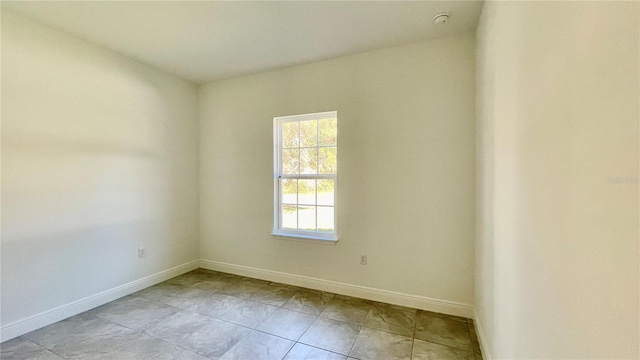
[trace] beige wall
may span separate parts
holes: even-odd
[[[1,284],[2,326],[9,324],[198,258],[198,206],[197,87],[109,51],[3,11],[2,20],[2,228]],[[137,259],[137,248],[146,247],[146,259]]]
[[[476,269],[476,312],[488,357],[505,359],[600,358],[639,358],[639,227],[638,193],[639,132],[639,2],[486,2],[478,32],[478,203]]]
[[[200,95],[201,257],[205,259],[426,297],[470,305],[473,301],[474,179],[474,34],[464,34],[230,80],[203,86]],[[271,237],[273,218],[273,117],[331,110],[338,111],[339,152],[338,223],[340,240],[334,247]],[[359,265],[359,254],[368,254],[368,266]]]

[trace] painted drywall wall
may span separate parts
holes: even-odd
[[[202,86],[200,95],[201,257],[207,260],[299,275],[470,305],[473,301],[474,177],[475,36],[469,33],[209,84]],[[338,111],[338,214],[339,242],[333,246],[287,240],[271,236],[273,221],[273,117],[327,111]],[[368,254],[368,265],[359,265],[359,254]]]
[[[2,11],[2,227],[1,280],[2,326],[7,326],[32,316],[190,261],[198,259],[198,204],[197,87],[120,55],[42,26],[7,11]],[[146,247],[146,257],[138,260],[137,247]]]
[[[639,358],[639,256],[638,199],[640,51],[639,44],[640,4],[636,2],[510,2],[489,1],[485,5],[477,34],[478,205],[475,302],[477,319],[485,348],[485,358],[516,359],[599,358]]]

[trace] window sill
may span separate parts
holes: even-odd
[[[339,238],[337,236],[333,235],[325,237],[314,235],[295,234],[289,233],[277,232],[273,232],[270,234],[276,238],[279,238],[285,240],[292,240],[297,241],[317,243],[329,245],[334,245],[338,242]]]

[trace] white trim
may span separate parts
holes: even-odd
[[[278,241],[283,240],[298,242],[308,243],[312,244],[325,245],[334,246],[338,243],[339,239],[332,240],[328,240],[315,238],[307,238],[296,236],[284,236],[275,233],[271,233],[272,237]]]
[[[0,342],[3,342],[54,323],[102,305],[135,292],[198,268],[198,259],[166,270],[165,270],[93,295],[72,302],[11,323],[0,327]]]
[[[493,358],[492,357],[488,350],[486,343],[486,339],[484,335],[484,333],[482,329],[482,325],[480,321],[476,311],[474,311],[474,324],[476,332],[480,346],[483,359],[487,360],[491,360]]]
[[[283,121],[281,122],[299,121],[312,120],[319,119],[332,118],[337,116],[337,111],[332,111],[313,113],[301,114],[295,115],[291,115],[275,117],[274,120]]]
[[[338,219],[336,206],[337,204],[337,174],[283,174],[282,167],[282,126],[284,123],[295,122],[299,123],[305,121],[332,118],[338,119],[337,111],[323,112],[297,115],[273,117],[273,144],[274,150],[273,154],[274,170],[274,198],[273,229],[272,234],[284,237],[289,236],[294,236],[312,240],[312,239],[337,241],[338,237]],[[317,188],[316,191],[316,203],[312,205],[315,209],[316,219],[316,231],[311,232],[300,230],[284,229],[282,226],[282,200],[281,179],[311,179],[315,180],[322,179],[332,179],[334,183],[334,198],[332,207],[334,211],[333,227],[333,233],[327,234],[317,231],[317,212],[318,208],[317,199]],[[306,147],[300,147],[298,142],[297,150],[305,148],[318,150],[322,148],[335,148],[337,152],[337,145],[327,146],[321,146],[316,142],[316,146]],[[317,129],[316,138],[318,141],[318,134],[319,130]],[[302,205],[296,201],[296,206]],[[299,227],[299,214],[297,211],[298,221]]]
[[[316,235],[316,233],[312,233],[306,236],[304,233],[295,233],[293,232],[289,233],[285,231],[279,231],[277,232],[273,232],[270,234],[277,238],[281,239],[285,239],[289,238],[307,240],[312,241],[325,242],[333,244],[337,243],[339,239],[334,235],[323,237]]]
[[[200,264],[201,268],[229,273],[292,285],[298,286],[366,299],[441,313],[469,318],[473,317],[473,305],[413,295],[345,283],[299,275],[232,264],[217,261],[201,259]]]
[[[325,235],[320,233],[314,232],[310,232],[307,234],[301,231],[295,231],[277,230],[270,234],[276,237],[294,238],[310,240],[329,242],[336,243],[339,239],[335,234],[331,234]]]

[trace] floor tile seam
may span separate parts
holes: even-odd
[[[266,331],[255,328],[256,329],[252,329],[252,331],[260,332],[261,333],[272,336],[292,342],[297,343],[298,341],[299,340],[294,340],[284,337],[280,335],[273,334]]]
[[[397,333],[398,332],[393,332],[388,330],[376,328],[369,326],[365,325],[367,324],[361,324],[363,325],[358,325],[359,326],[367,328],[373,330],[380,331],[394,335],[401,336],[412,339],[414,338],[414,336],[410,336]],[[358,324],[351,323],[352,325],[356,325]]]
[[[294,343],[289,349],[281,358],[280,360],[282,360],[288,356],[288,355],[292,350],[298,343],[297,341],[294,341]]]
[[[263,323],[277,311],[277,309],[270,314],[265,317],[260,321],[251,329],[256,330],[257,330],[258,327]]]
[[[303,345],[313,347],[318,349],[335,353],[342,356],[349,357],[349,355],[347,354],[345,354],[334,351],[319,347],[320,346],[310,344],[302,341],[298,341],[295,343],[299,343]],[[302,337],[301,338],[302,340]]]
[[[235,323],[231,321],[220,318],[220,316],[223,316],[240,305],[240,303],[235,305],[221,314],[214,316],[207,314],[201,313],[193,310],[182,308],[176,307],[172,305],[166,304],[167,305],[173,307],[179,311],[176,312],[184,312],[201,315],[214,320],[218,320],[235,325],[241,326],[250,329],[254,329],[250,327],[242,324]],[[157,325],[166,320],[166,318],[161,321],[155,324],[146,327],[143,329],[147,329],[153,326]],[[244,301],[246,299],[237,298]]]
[[[184,350],[195,353],[194,351],[185,348],[177,344],[174,344],[170,342],[152,335],[144,332],[144,330],[145,330],[154,326],[158,324],[150,325],[149,326],[139,329],[133,329],[123,325],[105,319],[105,321],[111,322],[112,324],[120,326],[131,330],[140,335],[149,337],[163,342],[168,344],[172,346],[175,346]],[[127,345],[126,344],[122,346],[117,348],[116,349],[117,351]]]
[[[60,354],[57,353],[49,349],[47,349],[41,346],[44,350],[49,352],[63,359],[67,360],[69,359],[65,357]]]
[[[373,308],[370,304],[370,307],[368,311],[367,309],[367,315],[365,315],[365,318],[362,323],[363,325],[364,323],[368,317],[370,312],[374,309]],[[320,315],[318,316],[322,316],[323,313],[327,310],[329,306],[327,305]],[[324,316],[325,318],[329,318],[328,316]]]
[[[184,309],[171,304],[166,303],[156,299],[151,299],[140,296],[137,297],[153,302],[157,305],[162,305],[167,306],[180,310],[186,310]],[[115,299],[114,301],[116,301]]]
[[[198,352],[184,347],[179,344],[175,344],[171,342],[158,337],[151,334],[145,333],[141,331],[137,331],[139,334],[150,337],[154,339],[159,340],[172,346],[174,346],[186,351],[202,356],[209,359],[213,359],[211,357],[207,356],[204,354]],[[246,335],[241,338],[238,342],[245,338],[252,331],[249,331]],[[201,326],[203,327],[197,329],[199,330],[206,325]],[[231,324],[236,325],[238,324],[235,324],[231,323]],[[223,321],[223,320],[218,319],[218,320]],[[229,323],[230,322],[224,321],[225,322]],[[248,329],[251,330],[253,329]]]
[[[212,319],[216,319],[226,321],[218,317],[226,314],[230,311],[234,309],[238,306],[242,304],[240,303],[234,305],[230,308],[222,313],[216,316],[214,316],[189,309],[193,307],[193,305],[191,305],[187,308],[182,308],[172,305],[168,304],[164,304],[184,312],[192,313],[204,316]],[[247,300],[236,296],[235,296],[223,294],[227,296],[231,296],[242,301],[243,301]],[[200,305],[200,302],[198,302],[198,303],[194,305]]]
[[[412,346],[411,350],[410,359],[413,360],[414,354],[415,340],[416,340],[415,336],[416,334],[416,330],[418,325],[418,321],[417,316],[418,318],[418,312],[416,312],[414,322],[413,331],[412,342]]]
[[[248,329],[251,331],[248,331],[246,335],[243,336],[236,342],[223,353],[219,356],[217,357],[218,359],[222,358],[225,354],[229,352],[238,345],[238,344],[249,336],[250,336],[253,331],[258,331],[254,329]]]
[[[352,343],[350,348],[346,356],[349,357],[350,357],[354,347],[362,332],[362,326],[359,326],[358,335],[357,334],[356,338],[353,343]]]
[[[257,300],[250,298],[246,298],[246,299],[258,302],[266,305],[277,306],[272,304],[267,303]],[[395,310],[411,314],[415,312],[411,310],[397,309],[393,309]],[[301,287],[297,287],[303,290],[311,290],[320,291],[318,290]],[[272,284],[279,285],[283,283],[273,282],[269,282],[268,286]],[[363,298],[351,297],[358,300],[371,301]],[[293,296],[284,303],[277,307],[283,307]],[[319,291],[327,294],[333,294],[335,299],[336,294],[327,292]],[[243,298],[236,295],[226,294],[225,295],[238,297],[239,298]],[[244,277],[246,278],[260,280],[260,279],[249,277]],[[216,289],[215,293],[220,293],[220,291]],[[380,303],[387,305],[394,305],[387,303]],[[375,305],[376,304],[371,304],[372,309]],[[417,315],[417,309],[413,309],[416,310],[415,314]],[[293,289],[291,290],[298,292],[297,290]],[[349,300],[347,299],[340,299],[343,300]],[[450,320],[459,321],[452,319]],[[288,285],[287,283],[283,285]],[[325,307],[323,311],[327,308]],[[426,316],[431,316],[430,314]],[[368,310],[370,311],[373,309]],[[292,310],[295,311],[297,310]],[[465,320],[466,322],[466,317]]]
[[[333,318],[326,316],[322,316],[322,314],[318,315],[318,317],[325,319],[326,319],[343,323],[347,324],[354,325],[362,327],[365,326],[364,323],[365,322],[360,323],[343,320]]]
[[[425,340],[417,338],[414,338],[414,342],[416,339],[422,341],[438,345],[447,347],[455,350],[459,350],[468,352],[473,354],[474,353],[473,349],[469,350],[468,349],[464,349],[457,347],[441,343],[439,343],[435,341]]]
[[[286,305],[293,297],[292,298],[288,300],[282,305],[278,308],[283,308],[283,309],[305,314],[314,316],[319,317],[322,312],[323,310],[324,312],[324,307],[317,315],[315,314],[310,313],[301,311],[299,310],[287,308],[285,307]]]
[[[63,359],[67,360],[67,358],[57,353],[51,349],[49,349],[30,339],[25,337],[24,340],[31,343],[35,345],[39,348],[45,351],[53,354]]]
[[[300,341],[299,340],[303,338],[309,330],[321,317],[318,315],[317,315],[311,324],[305,330],[299,338],[297,342],[300,342]],[[304,343],[301,342],[302,344],[310,346],[313,346],[313,345],[308,344]],[[314,347],[318,347],[316,346],[314,346]],[[325,350],[327,349],[322,349]],[[323,317],[322,319],[324,319]],[[346,322],[345,324],[347,324]]]
[[[249,299],[249,300],[260,303],[261,304],[272,306],[280,308],[285,305],[288,300],[283,304],[281,305],[275,305],[272,303],[268,303],[266,302],[253,299]]]
[[[130,329],[137,332],[140,332],[156,325],[160,323],[179,312],[183,311],[187,311],[182,309],[168,304],[163,304],[170,307],[171,307],[176,310],[175,312],[165,317],[161,320],[157,322],[152,322],[151,324],[147,325],[144,326],[139,329],[135,329],[125,325],[119,323],[113,320],[103,317],[104,315],[97,314],[93,315],[103,320],[109,322],[116,325]]]
[[[296,344],[300,344],[306,346],[312,347],[316,349],[322,350],[328,352],[342,356],[349,357],[349,355],[345,355],[337,352],[319,347],[319,346],[307,344],[299,341],[296,341]]]
[[[34,344],[38,347],[48,350],[50,350],[33,340],[26,336],[30,333],[28,333],[9,340],[7,340],[4,342],[0,343],[0,345],[5,344],[10,341],[18,340],[21,336],[23,338],[22,341],[27,342],[33,343]],[[4,347],[5,346],[0,346],[0,352]]]
[[[149,329],[162,323],[165,319],[155,324],[147,326],[138,330],[132,329],[123,325],[121,325],[105,319],[107,321],[119,326],[124,327],[133,331],[141,335],[150,337],[154,339],[159,340],[172,346],[178,347],[179,348],[202,356],[206,358],[210,358],[204,354],[196,352],[196,351],[186,348],[178,344],[176,344],[153,335],[145,332],[144,331]],[[200,330],[208,324],[204,324],[197,328],[196,331]],[[218,320],[229,323],[230,322],[219,319],[214,318],[207,316],[212,319]],[[191,312],[192,311],[185,310],[178,308],[181,311]],[[232,323],[234,325],[238,325],[233,323]],[[121,347],[116,349],[123,348]]]
[[[412,338],[411,349],[409,356],[410,359],[413,360],[413,359],[414,351],[413,353],[415,342],[415,338]]]
[[[125,329],[133,331],[135,333],[140,333],[140,332],[136,330],[120,324],[118,324],[109,320],[101,318],[96,315],[92,315],[102,320],[115,326],[121,327]],[[97,334],[89,337],[88,338],[76,343],[76,345],[80,345],[81,344],[97,338],[101,336],[102,335]],[[57,353],[52,349],[46,349],[43,345],[42,347],[61,357],[65,359],[68,359],[58,353]],[[111,349],[114,350],[118,350],[126,346],[128,344],[122,344]]]
[[[153,323],[142,328],[139,330],[146,330],[157,325],[158,325],[166,320],[172,316],[177,314],[181,312],[184,312],[204,316],[212,319],[216,318],[209,315],[200,313],[199,312],[183,308],[177,307],[173,305],[167,304],[163,304],[173,308],[177,311],[176,312],[164,318],[156,323]],[[116,324],[121,325],[119,324],[114,322]],[[108,321],[110,320],[104,319]]]
[[[285,306],[284,305],[290,300],[295,296],[295,295],[296,294],[292,295],[285,301],[280,305],[275,305],[263,302],[263,301],[256,300],[251,298],[249,299],[251,300],[262,303],[263,304],[279,307]]]
[[[284,355],[278,360],[280,360],[285,359],[283,358],[287,356],[287,355],[293,348],[296,344],[297,343],[296,341],[292,341],[293,345],[292,343],[291,345]],[[290,339],[289,341],[291,341]]]
[[[259,324],[252,330],[254,330],[265,333],[271,335],[283,338],[284,339],[296,342],[300,341],[299,340],[315,322],[316,321],[318,317],[314,318],[304,330],[300,336],[296,340],[292,340],[279,335],[274,334],[267,332],[268,331],[258,329],[258,327],[268,319],[272,314],[266,318]]]
[[[373,313],[373,307],[372,305],[368,312],[363,323],[363,325],[369,320]]]
[[[207,316],[209,315],[203,315],[215,320],[216,320],[227,323],[233,325],[243,327],[243,328],[251,330],[255,330],[255,329],[251,327],[246,325],[233,322],[228,320],[215,317]],[[206,326],[205,324],[203,327]]]
[[[379,323],[381,322],[388,325],[389,326],[399,327],[403,327],[413,331],[415,327],[415,321],[410,321],[410,324],[404,325],[400,323],[395,323],[391,321],[389,321],[390,319],[389,318],[379,317],[377,321],[375,317],[370,317],[372,318],[368,318],[365,322],[365,325],[367,322],[374,323]]]
[[[109,323],[116,326],[122,327],[129,330],[135,331],[137,331],[121,325],[100,317],[95,314],[91,314],[90,316],[92,316],[99,320]],[[29,334],[25,334],[27,337],[24,337],[28,340],[32,342],[45,349],[55,353],[56,355],[60,356],[60,355],[54,352],[52,348],[49,348],[41,344],[33,339],[28,337],[28,335]],[[79,342],[80,343],[93,339],[99,336],[99,334],[94,334],[96,335],[92,335],[85,339]],[[65,319],[55,323],[53,324],[57,324],[67,319]],[[79,315],[83,313],[78,314]]]
[[[296,312],[302,314],[314,316],[315,318],[311,324],[307,328],[299,338],[298,340],[304,336],[308,330],[318,318],[322,317],[323,319],[327,319],[347,324],[354,325],[358,326],[360,330],[356,338],[356,342],[363,327],[375,330],[382,331],[393,334],[407,337],[404,335],[398,334],[388,331],[380,329],[376,329],[366,325],[362,324],[356,324],[345,321],[332,319],[321,314],[326,310],[327,306],[324,307],[319,315],[312,314],[298,310],[290,309],[284,307],[293,296],[283,303],[282,305],[278,306],[261,302],[254,299],[249,298],[245,298],[235,295],[225,294],[218,291],[204,290],[213,294],[223,294],[227,296],[231,296],[243,300],[247,300],[262,304]],[[294,340],[289,339],[273,334],[272,334],[256,329],[270,317],[273,313],[264,319],[254,327],[248,327],[244,325],[238,324],[218,318],[218,317],[213,316],[196,312],[195,313],[225,322],[229,323],[249,329],[254,330],[274,336],[290,341]],[[176,307],[172,305],[150,299],[144,298],[144,299],[167,306],[173,307],[179,311],[195,312],[193,311],[184,309]],[[441,344],[437,342],[422,340],[425,341],[459,350],[467,351],[467,350],[454,347],[445,344]],[[417,322],[418,321],[414,322],[413,337],[415,343],[415,337]],[[369,317],[374,305],[369,310],[365,318],[365,322]],[[298,341],[294,341],[294,345],[295,347],[295,343],[300,343],[309,346],[315,347],[315,346],[307,344],[302,343]],[[178,286],[196,288],[192,286],[187,286],[180,284],[173,284]],[[350,350],[349,355],[352,350],[355,344],[355,340]],[[424,316],[433,317],[437,317],[439,316],[426,315]],[[471,338],[470,331],[468,327],[469,338]],[[459,321],[454,319],[446,319],[448,320]],[[183,348],[178,345],[172,344],[180,348]],[[318,348],[326,351],[330,351],[329,350]],[[468,324],[466,325],[469,326],[468,321],[464,321]],[[412,344],[412,354],[413,352],[413,342]],[[474,353],[473,347],[471,352]],[[410,310],[405,312],[410,313]],[[160,340],[166,342],[165,340],[159,339]],[[117,324],[115,324],[121,326],[123,325]],[[108,320],[101,318],[106,321]],[[44,348],[49,351],[51,350]],[[189,349],[184,349],[189,351]],[[130,330],[137,331],[132,329]],[[218,316],[222,316],[222,314]],[[122,326],[126,328],[128,327]]]
[[[341,320],[339,320],[327,317],[323,317],[318,315],[317,318],[319,318],[336,322],[343,324],[360,327],[360,328],[365,327],[369,329],[382,331],[393,334],[403,336],[403,335],[390,332],[390,331],[383,330],[370,327],[363,324],[357,323]],[[407,337],[409,336],[404,336]]]
[[[202,356],[206,358],[211,359],[211,358],[205,355],[184,347],[178,344],[175,344],[168,341],[149,334],[143,333],[140,334],[145,335],[157,340],[158,340],[186,351]],[[158,357],[157,355],[156,358]]]

